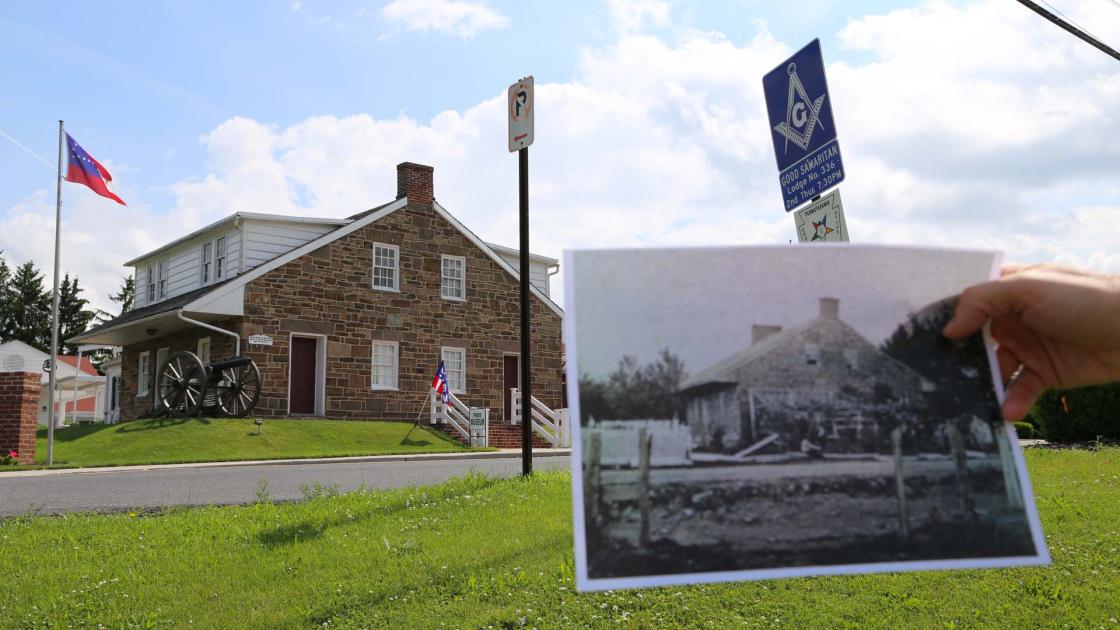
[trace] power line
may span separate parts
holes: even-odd
[[[1120,62],[1120,53],[1098,40],[1081,29],[1055,15],[1041,6],[1030,0],[1016,0],[1021,4],[1025,6],[1055,24],[1110,56]]]

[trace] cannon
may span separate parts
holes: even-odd
[[[160,366],[157,374],[156,411],[174,417],[197,416],[204,410],[212,414],[222,414],[234,417],[244,417],[252,411],[259,399],[261,382],[259,369],[253,360],[244,356],[237,356],[206,364],[195,354],[189,351],[176,351]]]

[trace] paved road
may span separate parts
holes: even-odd
[[[243,466],[193,467],[113,471],[106,469],[92,469],[88,472],[34,476],[0,476],[0,518],[32,511],[46,514],[83,511],[105,511],[182,506],[245,504],[256,501],[260,480],[267,479],[269,496],[276,501],[304,498],[302,486],[313,486],[316,482],[337,487],[342,493],[360,488],[391,488],[435,483],[473,471],[499,476],[511,476],[521,473],[521,458],[488,458],[330,463],[298,463]],[[534,470],[565,469],[570,465],[568,456],[534,457]]]

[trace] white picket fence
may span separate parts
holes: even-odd
[[[470,440],[469,408],[453,394],[449,394],[449,404],[444,404],[434,388],[429,391],[429,398],[431,410],[430,421],[433,425],[441,421],[449,424],[467,440]]]
[[[601,435],[601,454],[600,465],[611,466],[637,467],[639,463],[639,430],[645,428],[651,437],[650,465],[654,467],[679,466],[691,465],[691,435],[687,425],[676,420],[647,419],[641,420],[616,420],[598,421],[591,419],[588,425],[582,429],[584,444],[588,443],[591,435]]]
[[[569,413],[567,409],[552,410],[533,396],[531,408],[532,428],[536,433],[542,437],[554,448],[569,448],[571,444],[571,430]],[[511,420],[513,424],[520,424],[522,416],[522,395],[518,388],[511,388]]]

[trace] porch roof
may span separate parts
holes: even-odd
[[[115,318],[68,339],[66,343],[90,343],[121,346],[155,336],[160,336],[194,326],[178,319],[176,312],[196,300],[218,289],[233,279],[231,278],[219,283],[214,284],[179,295],[148,306],[128,311]],[[227,318],[229,313],[198,313],[192,311],[192,318],[207,320]]]

